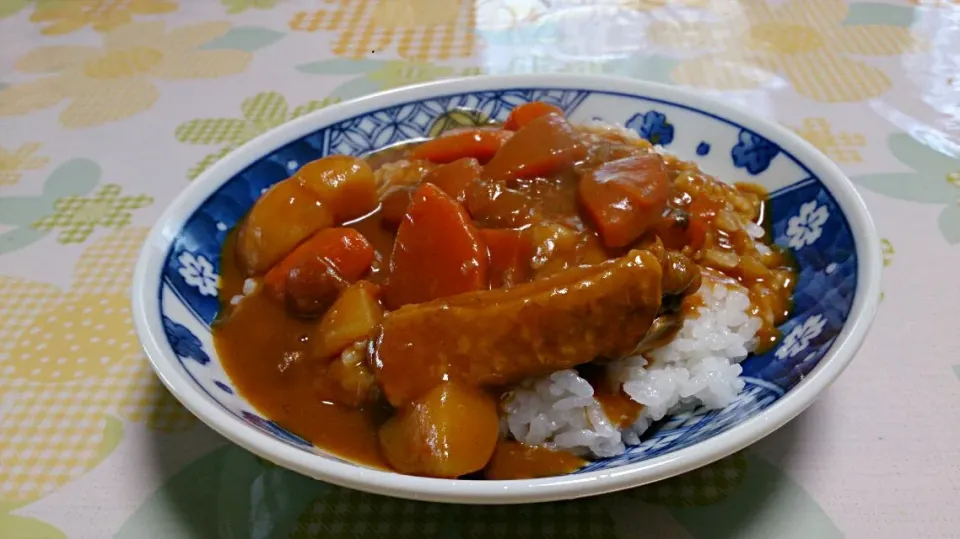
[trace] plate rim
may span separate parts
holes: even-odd
[[[538,75],[493,75],[440,80],[380,92],[317,110],[277,127],[250,140],[207,169],[174,198],[156,220],[138,254],[131,291],[134,322],[141,344],[161,382],[191,413],[224,437],[253,453],[299,473],[334,484],[371,493],[424,501],[487,504],[542,502],[578,498],[626,489],[662,480],[701,467],[740,450],[775,431],[805,410],[847,367],[865,339],[879,305],[882,260],[879,236],[864,202],[846,175],[816,148],[785,127],[741,109],[684,88],[620,77],[589,75],[544,74]],[[854,238],[858,260],[857,286],[850,312],[839,335],[815,368],[775,403],[753,417],[709,439],[664,455],[610,469],[539,479],[503,481],[470,481],[419,477],[372,469],[315,455],[272,438],[243,423],[195,388],[179,362],[171,361],[161,340],[164,336],[158,293],[164,261],[179,231],[201,204],[228,180],[269,153],[297,139],[351,117],[403,103],[458,93],[469,93],[519,88],[581,90],[618,93],[643,98],[662,99],[753,131],[785,149],[829,190],[846,218]]]

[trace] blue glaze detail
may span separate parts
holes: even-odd
[[[674,139],[674,126],[668,122],[665,114],[654,110],[651,110],[644,113],[638,113],[633,116],[625,123],[625,127],[636,132],[643,138],[654,144],[665,146],[669,145]]]
[[[694,154],[741,169],[762,183],[774,159],[782,159],[808,177],[773,193],[768,207],[770,227],[775,243],[792,251],[800,268],[795,291],[795,311],[781,329],[784,341],[765,354],[750,356],[742,363],[746,386],[735,402],[723,410],[696,410],[669,417],[646,432],[641,443],[618,457],[596,461],[582,471],[609,468],[664,455],[720,434],[774,404],[820,362],[840,333],[852,307],[857,284],[856,247],[849,224],[828,189],[789,153],[738,124],[704,111],[656,99],[614,93],[579,90],[512,89],[503,91],[457,94],[406,103],[357,116],[320,129],[264,155],[222,185],[195,209],[173,242],[162,269],[162,284],[173,293],[160,295],[164,329],[169,346],[175,351],[190,378],[213,400],[230,413],[280,441],[317,453],[312,444],[263,418],[234,396],[232,388],[211,374],[217,357],[208,356],[196,334],[209,329],[220,307],[216,296],[209,293],[219,271],[221,248],[229,231],[238,223],[265,189],[284,179],[303,164],[331,153],[365,154],[398,141],[426,136],[434,120],[453,108],[477,109],[501,122],[515,105],[539,99],[559,106],[577,122],[594,117],[598,108],[588,109],[593,98],[628,100],[617,113],[629,119],[626,125],[649,140],[672,145],[671,150],[690,159]],[[735,144],[729,154],[709,151],[711,146],[698,138],[677,136],[689,132],[698,133],[705,124],[711,129],[711,143]],[[590,110],[580,120],[574,115],[580,107]],[[325,458],[343,460],[321,452]],[[684,115],[669,112],[683,109]]]
[[[737,144],[732,148],[731,153],[734,166],[745,169],[752,175],[757,175],[768,169],[772,161],[781,151],[780,147],[757,134],[742,128],[739,135]]]
[[[163,316],[163,325],[165,334],[170,345],[178,357],[183,358],[191,359],[202,365],[206,365],[210,362],[210,358],[203,349],[200,339],[193,334],[189,329],[165,316]]]
[[[252,425],[263,431],[292,445],[307,448],[312,448],[313,446],[310,442],[300,437],[281,427],[274,422],[263,418],[255,414],[248,412],[242,412],[243,419]]]

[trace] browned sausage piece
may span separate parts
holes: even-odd
[[[377,381],[389,401],[396,407],[418,397],[446,379],[475,386],[499,386],[518,382],[526,377],[541,375],[591,361],[598,356],[620,357],[631,352],[647,332],[660,306],[662,290],[662,270],[657,258],[647,251],[631,251],[627,256],[597,265],[564,270],[547,278],[511,288],[467,293],[404,307],[385,316],[378,339],[374,360]]]

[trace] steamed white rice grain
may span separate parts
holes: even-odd
[[[506,405],[505,427],[514,438],[526,444],[569,450],[577,454],[604,458],[622,453],[626,446],[640,444],[640,436],[651,424],[668,414],[701,404],[710,409],[723,408],[733,401],[745,384],[739,377],[742,370],[739,364],[754,347],[761,320],[749,314],[750,302],[746,289],[739,284],[711,272],[704,274],[704,283],[698,293],[703,304],[694,315],[687,318],[674,338],[662,347],[646,353],[611,362],[608,366],[608,378],[615,381],[629,397],[645,406],[634,423],[623,429],[615,428],[604,413],[589,383],[572,370],[559,371],[540,378],[527,380],[516,388]]]
[[[238,306],[245,297],[253,294],[257,289],[259,284],[255,278],[248,278],[244,280],[242,288],[242,293],[233,296],[230,301],[230,305]]]

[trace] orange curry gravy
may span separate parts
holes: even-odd
[[[310,360],[319,319],[294,316],[284,305],[258,290],[235,305],[230,299],[242,293],[246,276],[235,255],[237,237],[233,233],[224,246],[221,270],[221,312],[214,326],[215,343],[224,367],[241,393],[269,419],[324,449],[366,465],[389,468],[378,444],[378,428],[395,412],[382,400],[356,408],[340,405],[323,378],[327,363]],[[760,340],[768,346],[778,338],[776,327],[789,312],[793,278],[790,261],[778,250],[759,252],[738,223],[748,219],[763,224],[765,193],[758,186],[725,186],[704,175],[694,165],[666,157],[666,167],[672,184],[667,210],[643,243],[681,252],[701,266],[713,268],[749,287],[755,313],[764,321]],[[589,150],[587,158],[572,168],[550,176],[518,181],[512,188],[489,194],[482,211],[470,212],[478,229],[519,229],[533,238],[524,275],[502,274],[492,286],[510,286],[514,280],[532,281],[565,269],[621,256],[628,250],[604,248],[578,201],[578,177],[605,162],[651,149],[645,142],[627,139],[617,133],[577,128]],[[435,165],[407,158],[408,145],[366,158],[376,172],[381,205],[376,211],[343,225],[359,231],[372,245],[376,254],[364,279],[380,285],[385,280],[396,233],[396,207],[403,208],[412,190]],[[487,470],[487,477],[501,479],[547,476],[571,472],[585,463],[580,457],[502,440]],[[633,422],[642,407],[621,393],[600,388],[610,384],[594,384],[600,401],[615,425],[626,426]],[[577,232],[577,240],[565,243],[556,233],[556,224]],[[684,311],[698,306],[687,301]]]

